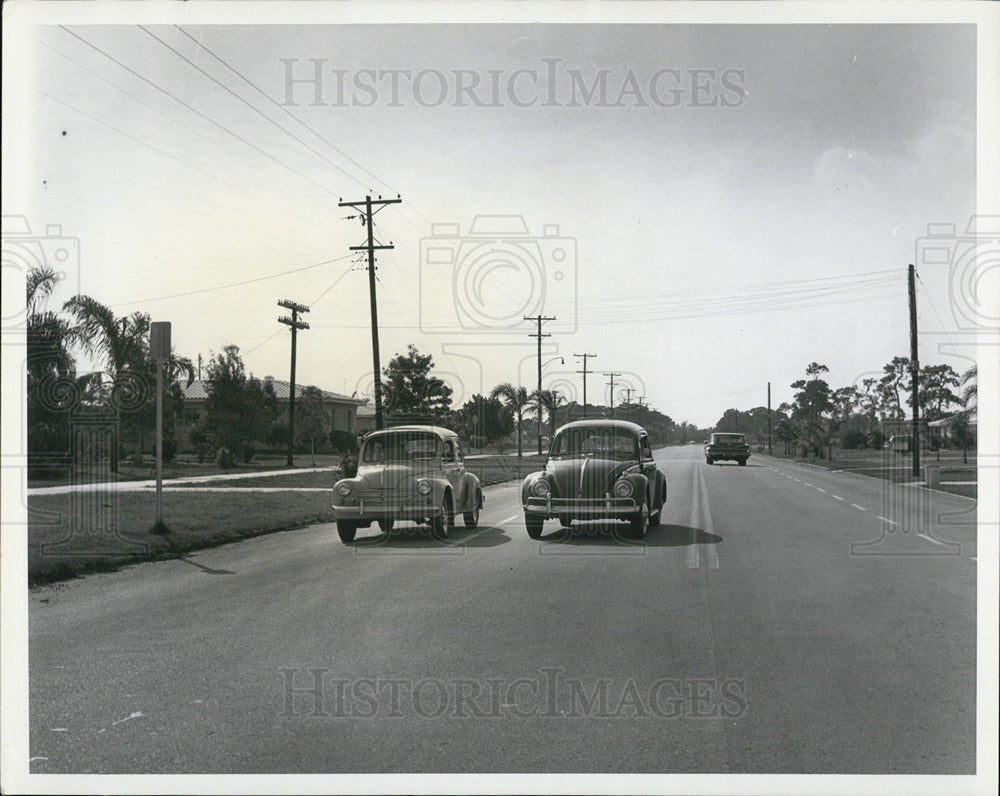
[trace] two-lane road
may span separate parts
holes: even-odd
[[[975,764],[975,529],[970,500],[755,456],[747,467],[705,464],[697,445],[657,452],[670,489],[661,524],[642,543],[624,539],[625,525],[580,522],[568,533],[551,520],[541,541],[530,540],[524,531],[516,483],[488,488],[481,524],[438,544],[422,529],[400,525],[387,540],[370,530],[353,546],[342,545],[329,524],[278,534],[33,592],[30,607],[30,748],[32,772],[144,773],[469,771],[973,773]]]

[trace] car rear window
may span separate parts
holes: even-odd
[[[713,434],[712,439],[713,443],[720,444],[740,444],[745,442],[745,436],[741,434]]]

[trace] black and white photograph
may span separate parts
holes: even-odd
[[[1000,486],[1000,5],[987,2],[221,2],[8,2],[3,5],[2,451],[0,785],[4,793],[996,793]]]

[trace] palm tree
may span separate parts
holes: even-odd
[[[566,405],[566,399],[556,390],[534,390],[529,399],[535,407],[540,406],[543,411],[548,414],[550,430],[550,439],[554,437],[556,428],[557,412],[561,407]],[[539,424],[542,422],[542,417],[537,417]],[[538,414],[538,408],[535,408],[535,414]]]
[[[529,397],[525,388],[506,382],[495,387],[490,394],[490,399],[498,399],[502,401],[508,411],[512,412],[516,415],[517,437],[517,457],[522,459],[522,421],[523,409],[529,404]]]
[[[86,295],[78,295],[65,302],[63,309],[69,313],[76,323],[68,329],[68,338],[100,363],[108,376],[111,397],[116,406],[122,400],[134,405],[132,424],[137,430],[138,453],[142,453],[143,433],[151,418],[153,403],[150,399],[154,397],[155,369],[149,358],[150,315],[140,312],[118,318],[110,307]],[[190,359],[171,355],[164,363],[164,375],[168,388],[182,375],[186,375],[188,386],[194,381],[194,369]],[[112,453],[112,471],[117,473],[117,444]]]
[[[962,395],[962,403],[969,409],[975,410],[977,406],[978,391],[977,386],[977,376],[978,374],[977,365],[974,365],[963,374],[961,384],[966,385]]]

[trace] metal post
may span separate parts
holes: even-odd
[[[908,268],[908,281],[911,353],[910,361],[911,374],[912,402],[913,406],[912,420],[913,459],[912,469],[913,475],[919,477],[920,473],[919,398],[919,367],[917,337],[917,327],[915,281],[915,267],[911,263]]]

